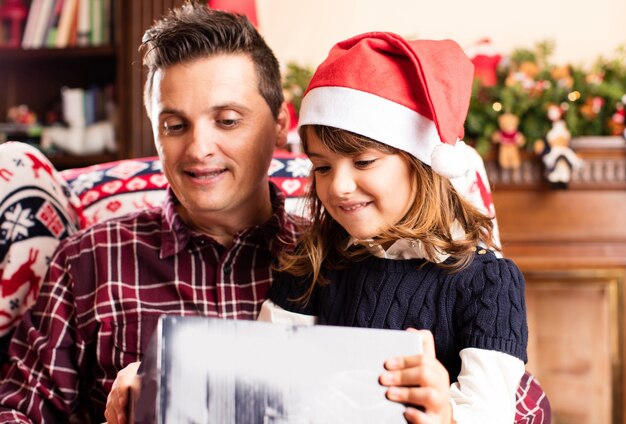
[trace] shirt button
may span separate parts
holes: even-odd
[[[228,275],[229,274],[231,273],[232,269],[231,265],[229,264],[228,264],[223,267],[223,272]]]

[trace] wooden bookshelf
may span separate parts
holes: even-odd
[[[86,155],[77,156],[73,155],[53,155],[49,156],[50,161],[54,164],[57,170],[64,170],[66,169],[83,167],[117,160],[119,156],[115,153],[102,153],[104,154]]]
[[[96,86],[102,88],[113,85],[115,92],[114,96],[117,101],[119,87],[118,68],[119,39],[114,30],[118,22],[117,15],[123,0],[111,0],[112,13],[111,20],[111,40],[105,41],[104,45],[60,48],[45,47],[31,48],[0,46],[0,122],[6,122],[9,107],[25,104],[36,114],[38,122],[45,125],[47,114],[54,110],[61,111],[61,87],[86,88]],[[51,155],[50,159],[61,168],[90,165],[99,161],[120,158],[120,153],[93,156]],[[16,133],[14,138],[10,133],[5,135],[8,140],[21,138]],[[118,131],[117,139],[124,139]],[[25,2],[30,6],[34,3]],[[117,149],[121,152],[126,149]],[[32,136],[29,141],[33,141]]]
[[[150,126],[143,109],[142,96],[144,78],[138,49],[144,31],[157,19],[170,9],[182,4],[185,0],[112,0],[112,39],[110,45],[94,47],[51,48],[28,49],[0,47],[0,122],[4,122],[9,107],[25,103],[38,114],[40,121],[55,101],[60,101],[60,87],[84,87],[114,83],[117,109],[117,118],[116,134],[118,150],[116,154],[89,156],[55,156],[51,158],[54,164],[63,168],[88,165],[102,161],[155,155],[155,151]]]
[[[99,57],[114,58],[116,50],[114,46],[99,46],[97,47],[73,47],[60,49],[56,48],[25,49],[19,48],[0,47],[0,63],[8,61],[15,63],[30,63],[45,60],[61,60],[79,58],[95,58]]]

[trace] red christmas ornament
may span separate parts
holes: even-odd
[[[288,102],[286,103],[289,114],[290,120],[289,132],[297,129],[298,125],[298,115],[295,107],[292,102]]]
[[[209,0],[208,3],[211,8],[215,9],[222,10],[245,15],[255,27],[258,27],[257,15],[256,2],[255,0]]]
[[[10,28],[10,33],[7,45],[11,47],[19,47],[21,42],[22,28],[28,14],[28,8],[24,5],[22,0],[7,0],[0,9],[0,19],[4,24],[4,21],[8,21]]]
[[[497,68],[501,59],[501,55],[495,52],[495,50],[489,38],[485,38],[480,40],[475,44],[467,49],[467,55],[471,60],[475,67],[474,79],[479,79],[484,86],[495,86],[497,83]]]

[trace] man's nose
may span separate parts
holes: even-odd
[[[211,127],[210,123],[204,121],[200,121],[194,124],[193,130],[190,134],[191,138],[189,142],[188,153],[197,158],[203,158],[214,154],[218,148],[219,140],[220,135]]]

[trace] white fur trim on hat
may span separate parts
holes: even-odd
[[[301,104],[299,126],[308,125],[325,125],[350,131],[407,152],[426,164],[432,166],[433,170],[441,175],[452,178],[464,175],[467,169],[466,161],[463,160],[463,149],[442,142],[434,122],[411,109],[400,104],[370,93],[345,87],[332,87],[326,86],[314,88],[305,95]]]
[[[426,164],[431,165],[431,153],[435,146],[442,144],[435,125],[433,121],[404,106],[376,95],[354,89],[342,87],[317,87],[307,93],[303,100],[301,105],[299,126],[306,125],[325,125],[350,131],[368,137],[377,141],[408,152]]]

